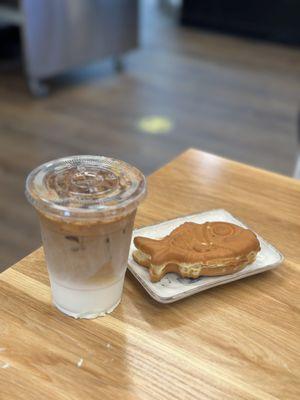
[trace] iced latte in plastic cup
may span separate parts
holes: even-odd
[[[145,195],[146,189],[145,178],[139,170],[122,161],[99,156],[73,156],[52,161],[38,167],[29,174],[26,183],[26,194],[29,201],[38,212],[46,261],[50,279],[53,301],[56,307],[63,312],[76,318],[92,318],[109,313],[120,303],[136,208]]]

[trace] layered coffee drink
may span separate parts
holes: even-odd
[[[43,243],[52,291],[53,302],[62,312],[77,318],[91,318],[111,312],[119,304],[121,297],[136,208],[145,195],[146,188],[144,176],[135,168],[124,162],[104,157],[88,156],[75,156],[53,161],[39,167],[28,176],[26,184],[26,193],[29,200],[35,207],[39,216]]]

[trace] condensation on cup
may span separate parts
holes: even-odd
[[[38,212],[45,255],[51,286],[53,302],[60,311],[76,318],[94,318],[112,312],[121,301],[124,280],[136,209],[146,193],[145,177],[138,169],[122,161],[100,156],[73,156],[52,161],[38,167],[29,174],[26,181],[26,197]]]

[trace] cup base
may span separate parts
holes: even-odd
[[[72,311],[66,309],[57,304],[53,299],[53,302],[54,306],[60,311],[65,314],[76,319],[94,319],[99,317],[103,317],[113,312],[115,308],[117,308],[121,301],[121,297],[117,303],[112,306],[111,308],[104,312],[102,311],[89,313],[91,312],[79,313],[75,313]]]
[[[82,290],[75,288],[70,288],[63,286],[52,280],[51,282],[52,294],[52,300],[55,307],[65,314],[74,318],[78,319],[82,318],[87,319],[93,319],[110,313],[120,304],[123,288],[124,276],[123,278],[109,286],[86,290]]]

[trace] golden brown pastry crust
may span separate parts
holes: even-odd
[[[133,257],[139,264],[149,268],[151,280],[155,282],[160,280],[167,272],[177,272],[181,277],[196,278],[202,275],[213,276],[230,274],[238,271],[254,261],[257,254],[260,249],[260,244],[255,234],[251,231],[230,223],[222,222],[207,222],[203,224],[198,224],[190,222],[186,222],[174,230],[167,236],[159,240],[142,237],[136,237],[133,242],[138,250],[133,253]]]

